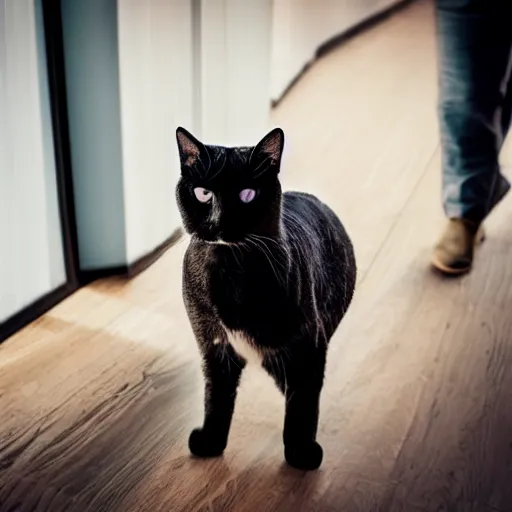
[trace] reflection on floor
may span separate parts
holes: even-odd
[[[289,138],[283,175],[286,186],[315,192],[338,211],[353,237],[359,260],[360,276],[354,304],[331,345],[319,436],[326,454],[322,470],[307,475],[282,465],[281,429],[284,402],[266,375],[252,370],[244,377],[229,447],[223,459],[207,462],[190,459],[186,446],[187,433],[200,421],[202,388],[197,351],[180,296],[180,261],[185,245],[178,245],[148,271],[130,283],[109,279],[82,290],[0,347],[0,511],[120,511],[356,511],[503,511],[512,509],[512,316],[512,200],[503,203],[488,222],[488,239],[479,252],[475,272],[462,280],[444,280],[428,271],[429,250],[441,226],[434,42],[431,4],[420,2],[326,56],[305,75],[274,113],[274,123],[283,126]]]

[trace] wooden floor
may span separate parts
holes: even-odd
[[[201,421],[202,384],[197,351],[182,303],[179,279],[183,242],[131,283],[108,279],[82,290],[0,347],[0,512],[271,511],[406,511],[512,511],[512,198],[504,202],[487,222],[488,238],[479,252],[474,273],[460,280],[443,280],[428,269],[429,252],[441,226],[438,132],[435,115],[436,85],[434,36],[431,4],[421,1],[327,55],[306,74],[275,111],[273,122],[284,127],[289,137],[283,175],[286,186],[315,192],[336,209],[353,237],[359,261],[360,276],[354,304],[331,345],[319,434],[326,455],[320,471],[306,474],[283,465],[281,438],[283,400],[268,377],[256,370],[246,373],[240,392],[230,444],[224,457],[210,462],[191,459],[185,445],[190,429]],[[511,150],[504,153],[504,163],[512,163]]]

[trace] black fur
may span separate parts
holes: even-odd
[[[328,343],[351,302],[356,279],[356,266],[352,244],[337,216],[314,196],[302,193],[282,193],[278,177],[285,134],[279,129],[272,130],[255,148],[229,148],[203,145],[184,129],[178,127],[177,136],[182,172],[177,188],[177,200],[186,230],[192,237],[185,256],[183,276],[183,294],[187,310],[202,356],[205,381],[205,414],[203,426],[190,434],[189,445],[192,454],[203,457],[219,456],[226,447],[240,377],[247,360],[230,345],[228,333],[238,333],[261,357],[263,366],[287,398],[284,431],[285,458],[290,465],[302,469],[315,469],[320,466],[323,455],[321,446],[316,442],[320,395],[323,383]],[[200,203],[194,194],[194,187],[203,187],[213,193],[210,203]],[[238,194],[246,187],[257,191],[254,201],[244,204]]]

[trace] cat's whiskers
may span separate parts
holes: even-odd
[[[264,255],[272,269],[275,276],[279,283],[286,287],[286,283],[285,281],[276,268],[273,263],[272,260],[278,265],[280,265],[283,271],[288,275],[287,269],[284,264],[277,259],[267,245],[261,240],[254,238],[254,235],[250,235],[245,239],[250,243]]]
[[[230,247],[234,258],[238,266],[241,267],[241,263],[237,256],[235,252],[235,248],[236,249],[240,252],[240,255],[243,259],[243,255],[241,247],[237,244],[232,244]]]
[[[257,243],[265,252],[265,254],[270,254],[274,261],[284,269],[282,270],[286,270],[286,266],[276,258],[271,249],[267,244],[261,237],[262,236],[252,234],[247,237],[248,238]],[[286,250],[280,245],[276,243],[278,246],[278,248],[284,252],[286,252]]]
[[[264,255],[273,271],[274,274],[276,278],[279,282],[282,282],[280,278],[279,274],[273,264],[271,259],[268,255],[264,248],[262,248],[262,247],[257,240],[253,240],[250,236],[246,239],[248,243],[249,243],[260,252]]]
[[[261,235],[254,235],[256,234],[250,236],[254,237],[252,238],[258,239],[265,243],[265,241],[273,242],[277,247],[277,248],[285,253],[287,257],[287,264],[285,270],[290,267],[292,260],[292,255],[290,249],[287,244],[283,242],[279,242],[273,238]],[[266,247],[270,250],[270,248]]]
[[[267,241],[272,242],[281,249],[282,246],[276,239],[262,235],[252,234],[248,236],[250,236],[253,238],[258,239],[263,241],[263,240]]]
[[[214,241],[204,240],[205,243],[214,246],[225,246],[230,248],[234,258],[238,265],[241,266],[241,263],[235,253],[236,248],[239,252],[241,257],[243,257],[242,248],[249,252],[255,248],[265,256],[271,267],[278,281],[284,285],[285,283],[282,277],[272,262],[273,261],[278,265],[286,272],[287,267],[274,256],[271,250],[263,240],[259,239],[257,235],[249,235],[242,241],[232,242],[228,242],[221,239],[218,239]],[[274,242],[280,248],[281,248],[280,244],[276,241],[270,238],[267,239]],[[283,249],[287,255],[288,265],[290,256],[285,249]]]

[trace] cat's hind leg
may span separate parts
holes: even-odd
[[[292,359],[287,368],[287,381],[285,393],[286,403],[285,419],[283,435],[285,459],[290,466],[303,470],[315,470],[321,465],[323,458],[323,451],[316,438],[318,424],[320,395],[322,390],[325,364],[325,354],[315,353],[305,359]]]
[[[205,390],[204,419],[203,426],[192,431],[189,438],[189,448],[192,454],[199,457],[213,457],[220,456],[226,448],[241,374],[245,364],[228,344],[213,344],[203,351],[203,372],[205,380]]]

